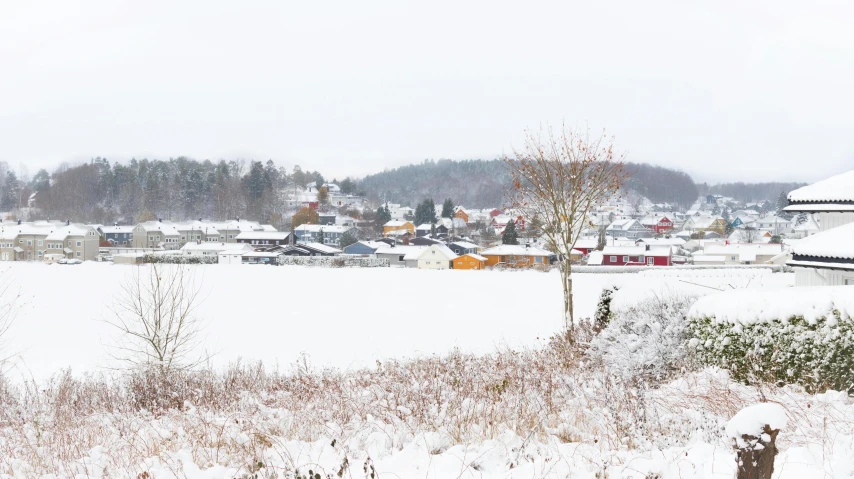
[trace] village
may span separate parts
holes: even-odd
[[[849,192],[854,191],[854,170],[788,193],[786,204],[755,203],[746,204],[716,194],[699,198],[691,208],[683,211],[668,204],[653,204],[644,198],[612,200],[589,211],[569,258],[559,257],[543,238],[535,218],[525,218],[508,208],[472,209],[449,202],[434,206],[432,200],[423,202],[431,221],[418,223],[414,208],[391,203],[380,204],[373,224],[362,219],[374,210],[362,198],[341,194],[336,184],[308,185],[302,192],[284,191],[284,203],[295,209],[291,231],[277,231],[274,226],[247,219],[174,221],[158,219],[131,225],[105,225],[58,221],[16,221],[8,214],[0,226],[0,261],[42,261],[48,263],[77,264],[83,261],[111,261],[117,264],[137,264],[145,262],[197,262],[227,264],[305,264],[342,265],[357,266],[469,270],[498,269],[547,269],[566,260],[574,265],[602,267],[637,267],[788,266],[811,273],[799,273],[799,284],[849,284],[850,263],[820,260],[824,253],[849,244],[844,225],[854,222],[854,213]]]

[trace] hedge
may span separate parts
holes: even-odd
[[[850,391],[854,385],[854,320],[835,309],[829,314],[814,321],[806,321],[802,315],[744,325],[718,321],[706,316],[688,318],[687,348],[694,359],[702,366],[716,366],[729,370],[734,378],[747,384],[770,380],[780,384],[800,384],[809,392],[822,392],[828,389]]]

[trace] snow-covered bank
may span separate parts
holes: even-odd
[[[532,347],[561,329],[561,293],[557,272],[435,271],[390,268],[372,269],[339,269],[229,265],[193,265],[204,299],[197,313],[205,319],[206,348],[214,354],[212,364],[221,366],[239,358],[264,361],[267,366],[292,364],[305,351],[315,365],[347,368],[371,365],[379,360],[445,353],[456,347],[471,353],[491,352],[497,346]],[[133,266],[91,263],[73,266],[15,263],[4,267],[13,289],[20,292],[24,304],[6,338],[10,350],[19,353],[18,370],[41,379],[70,366],[75,373],[100,369],[111,365],[107,349],[115,333],[104,320],[111,318],[110,307]],[[574,274],[576,317],[591,317],[603,286],[617,282],[623,286],[621,295],[634,291],[657,291],[674,284],[704,294],[728,287],[749,287],[792,284],[792,274],[767,274],[762,282],[752,278],[763,273],[749,270],[682,271],[677,279],[654,272],[628,275]]]

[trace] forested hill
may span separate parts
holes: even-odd
[[[713,185],[699,184],[698,187],[700,194],[717,194],[745,202],[777,201],[781,194],[787,195],[791,191],[806,185],[806,183],[786,182],[774,182],[752,183],[734,182],[732,183],[722,183]]]
[[[466,160],[462,161],[444,160],[435,161],[427,160],[421,163],[405,166],[367,176],[359,182],[360,189],[366,192],[369,198],[375,200],[414,205],[423,198],[439,199],[452,198],[455,203],[474,208],[502,206],[503,189],[509,182],[509,175],[502,160]],[[698,196],[697,188],[690,176],[683,172],[652,165],[630,163],[625,166],[633,175],[628,184],[629,188],[657,203],[668,202],[687,206],[694,202]]]

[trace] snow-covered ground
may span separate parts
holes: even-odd
[[[468,353],[488,353],[501,346],[533,348],[562,328],[562,305],[559,279],[556,272],[438,271],[392,268],[340,269],[230,265],[191,265],[203,299],[196,313],[205,320],[205,349],[212,354],[213,366],[222,366],[237,359],[262,360],[268,367],[290,365],[305,352],[315,365],[346,369],[373,365],[378,360],[407,358],[446,353],[457,347]],[[29,377],[45,378],[69,366],[75,374],[113,366],[109,348],[115,341],[115,329],[105,322],[112,317],[111,307],[134,266],[92,262],[73,266],[15,263],[2,267],[13,291],[21,294],[22,307],[6,338],[10,350],[18,354],[17,369]],[[701,295],[732,288],[792,285],[793,274],[772,274],[767,270],[683,270],[671,272],[648,271],[634,274],[574,274],[575,317],[591,317],[603,285],[621,284],[621,295],[633,298],[640,294],[677,289]]]

